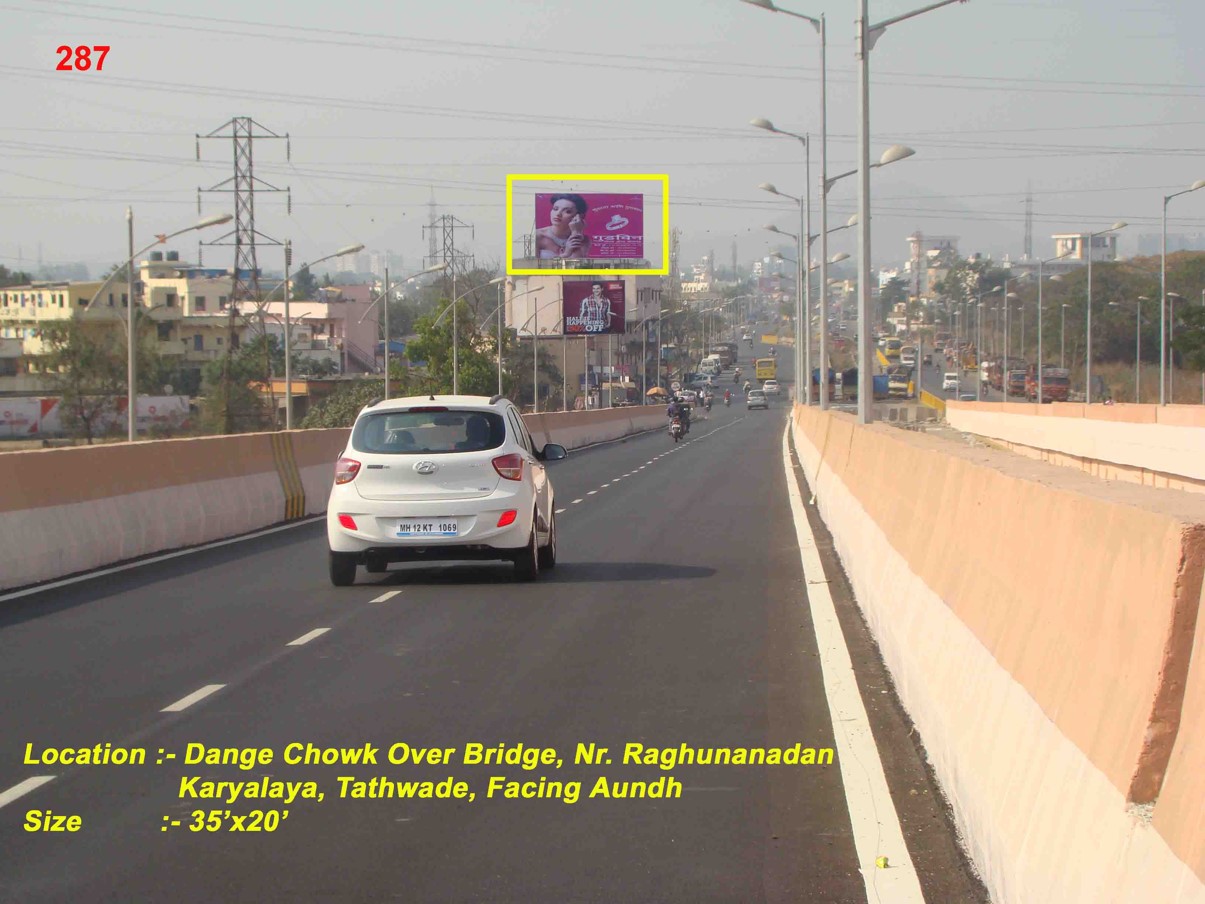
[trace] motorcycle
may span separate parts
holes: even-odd
[[[683,425],[680,418],[674,418],[671,422],[669,429],[669,431],[675,443],[679,441],[683,434]]]
[[[725,406],[728,407],[731,405],[731,398],[729,397],[725,397]]]
[[[712,407],[713,400],[711,396],[707,396],[705,400],[705,410],[709,413]]]

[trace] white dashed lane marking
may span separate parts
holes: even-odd
[[[380,603],[385,602],[401,593],[401,590],[394,590],[385,593],[370,601],[372,603]]]
[[[170,705],[162,709],[161,712],[179,712],[220,690],[226,686],[223,684],[214,684],[205,686]]]
[[[566,511],[566,509],[562,508],[560,509],[556,509],[554,513],[557,514],[562,513]]]
[[[0,794],[0,808],[14,801],[44,784],[52,780],[55,776],[35,776],[26,779]]]
[[[329,631],[329,628],[317,628],[288,643],[287,646],[298,646],[303,645]]]
[[[587,495],[595,495],[597,492],[597,490],[591,490],[593,491],[588,491]]]
[[[578,504],[582,502],[583,501],[582,497],[577,499],[573,499],[571,504]]]

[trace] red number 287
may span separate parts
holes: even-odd
[[[86,45],[80,45],[74,48],[68,45],[63,45],[56,48],[56,53],[63,55],[55,69],[69,71],[73,70],[86,71],[92,68],[92,52],[99,54],[95,67],[97,71],[102,70],[105,58],[110,49],[109,45],[97,45],[90,47]]]

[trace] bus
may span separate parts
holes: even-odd
[[[777,358],[771,357],[755,359],[755,378],[760,382],[777,378]]]
[[[897,338],[887,338],[884,343],[883,350],[883,354],[890,363],[895,364],[900,363],[902,345],[902,341]]]

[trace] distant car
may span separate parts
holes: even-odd
[[[747,411],[756,408],[768,409],[768,399],[764,390],[750,390],[747,396]]]
[[[504,398],[452,395],[403,398],[369,404],[359,413],[337,463],[326,515],[330,580],[337,587],[353,585],[360,564],[371,574],[385,572],[390,561],[497,559],[513,561],[518,580],[534,580],[541,570],[555,566],[557,543],[553,487],[545,472],[545,463],[566,457],[566,450],[559,444],[538,445],[531,437],[515,405]]]
[[[932,365],[932,354],[925,354],[923,357],[923,365]]]
[[[777,380],[766,380],[762,387],[762,390],[766,396],[777,396],[781,394],[781,388]]]
[[[977,401],[977,396],[973,393],[961,393],[959,396],[959,401]]]
[[[699,403],[698,393],[696,391],[684,389],[676,394],[693,407],[697,407]]]
[[[948,392],[958,392],[960,388],[960,381],[958,373],[946,372],[943,378],[943,391]]]

